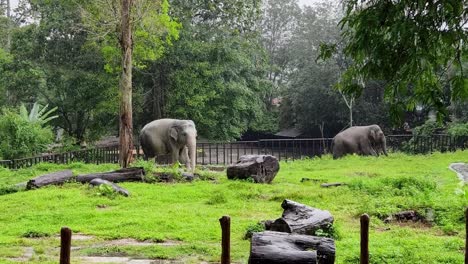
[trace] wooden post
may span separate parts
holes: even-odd
[[[361,227],[360,232],[361,230],[360,236],[361,234],[360,247],[361,245],[360,258],[360,264],[369,264],[369,250],[368,246],[369,234],[369,225],[370,219],[368,215],[367,214],[363,214],[360,218]]]
[[[464,263],[467,264],[468,264],[468,249],[467,251],[468,245],[468,207],[465,212],[465,225],[466,229],[465,227],[466,232],[465,237],[465,259]]]
[[[72,231],[68,227],[63,227],[61,230],[61,240],[60,259],[60,264],[70,264],[71,239],[72,233]]]
[[[222,231],[222,249],[221,260],[221,264],[230,264],[230,217],[228,216],[223,216],[223,217],[219,219]]]

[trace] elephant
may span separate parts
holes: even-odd
[[[386,148],[386,140],[385,136],[383,132],[379,126],[374,124],[375,125],[363,126],[354,126],[347,129],[339,133],[333,138],[332,143],[332,148],[333,158],[336,159],[341,157],[347,154],[355,153],[361,155],[368,155],[379,156],[379,152],[381,151],[387,156],[388,156]]]
[[[195,170],[196,156],[196,144],[197,132],[195,124],[192,120],[164,119],[158,119],[146,124],[142,129],[139,136],[140,144],[144,153],[145,159],[152,158],[158,155],[170,154],[172,163],[180,162],[186,165],[187,169],[193,171]]]

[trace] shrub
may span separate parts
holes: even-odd
[[[454,137],[457,138],[465,136],[468,136],[468,122],[466,123],[451,123],[448,129],[448,133],[449,135]]]
[[[12,159],[30,156],[46,150],[48,144],[52,143],[53,139],[53,135],[52,130],[48,127],[42,127],[40,123],[30,122],[22,117],[20,114],[8,109],[4,109],[2,115],[0,115],[0,156],[4,159]]]

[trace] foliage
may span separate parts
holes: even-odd
[[[451,95],[452,100],[468,100],[468,90],[465,65],[466,59],[466,43],[468,39],[465,24],[468,15],[466,4],[462,1],[440,1],[436,0],[422,1],[405,0],[399,1],[384,1],[368,0],[364,1],[346,0],[344,4],[346,14],[340,23],[344,31],[345,54],[354,61],[352,66],[348,68],[342,77],[341,84],[351,92],[358,93],[363,87],[359,84],[361,80],[386,80],[385,92],[386,98],[391,104],[391,113],[395,119],[400,118],[402,112],[406,109],[412,110],[419,104],[435,108],[438,112],[439,121],[446,113],[446,104],[443,88],[446,77],[450,83]]]
[[[46,112],[48,105],[43,106],[41,110],[41,105],[37,102],[35,102],[29,114],[28,113],[25,105],[21,103],[20,110],[20,115],[25,119],[32,123],[37,123],[41,125],[42,126],[49,122],[50,121],[58,117],[57,115],[51,116],[51,114],[57,110],[57,107],[55,107]]]
[[[250,226],[247,226],[244,237],[243,238],[247,240],[252,238],[253,233],[257,232],[261,232],[265,230],[265,226],[264,224],[259,222],[259,223],[248,225]]]
[[[34,155],[46,150],[48,144],[52,143],[53,139],[53,135],[51,129],[48,127],[42,127],[40,123],[30,122],[19,114],[9,109],[4,109],[0,117],[0,156],[4,159],[12,159],[25,157]]]
[[[219,261],[220,228],[218,219],[223,215],[230,215],[233,219],[231,231],[232,261],[242,263],[248,260],[250,242],[242,239],[246,231],[259,221],[278,218],[282,212],[281,203],[283,199],[291,199],[310,206],[330,211],[335,219],[337,257],[336,263],[355,263],[359,257],[359,215],[366,212],[371,216],[370,237],[370,252],[375,263],[459,263],[463,262],[464,228],[464,212],[468,202],[465,195],[467,186],[461,186],[455,173],[447,168],[450,163],[466,160],[467,151],[454,153],[410,156],[402,154],[391,154],[387,157],[376,158],[372,157],[348,156],[339,160],[333,160],[330,156],[289,162],[281,162],[281,169],[272,184],[265,185],[242,181],[230,181],[221,173],[216,181],[198,181],[174,184],[122,183],[134,196],[128,197],[117,196],[114,200],[103,196],[89,195],[88,187],[77,183],[46,187],[35,190],[0,196],[1,228],[9,231],[0,233],[1,246],[0,261],[23,254],[22,250],[14,250],[18,245],[44,249],[45,254],[40,254],[41,260],[33,259],[31,263],[53,263],[58,257],[53,249],[60,226],[67,226],[74,230],[95,237],[87,241],[74,241],[85,250],[79,250],[80,255],[95,254],[110,256],[116,252],[132,257],[167,258],[192,263]],[[0,168],[0,186],[22,182],[39,175],[69,168],[76,174],[107,171],[118,168],[116,164],[87,164],[77,163],[62,165],[43,163],[30,168],[13,171]],[[433,226],[405,223],[384,223],[381,219],[391,214],[405,210],[415,210],[422,212],[429,208],[435,213]],[[89,248],[89,245],[98,245],[104,240],[121,238],[156,241],[180,241],[180,245],[170,246],[122,246]],[[319,183],[301,183],[303,177],[318,179],[322,182],[343,182],[348,185],[333,188],[321,188]],[[20,238],[25,232],[51,235],[40,239]]]
[[[117,197],[118,193],[113,189],[111,185],[105,184],[100,184],[96,189],[96,195],[98,196],[102,196],[106,197],[110,199],[114,199]]]
[[[132,7],[131,16],[131,24],[133,35],[133,43],[134,66],[138,68],[146,68],[145,61],[154,61],[161,58],[167,45],[178,39],[179,34],[180,24],[173,20],[169,15],[169,0],[153,1],[146,0],[144,1],[135,1]],[[113,0],[109,1],[102,0],[94,1],[82,0],[80,8],[84,23],[87,29],[92,34],[92,38],[100,47],[102,54],[106,61],[105,69],[111,73],[118,73],[121,69],[121,65],[120,34],[122,1]]]
[[[416,127],[413,130],[413,135],[416,136],[431,136],[438,133],[440,130],[444,129],[444,126],[437,122],[432,120],[427,120],[423,125]]]
[[[468,123],[451,123],[448,128],[447,130],[448,134],[456,138],[461,137],[468,137]]]
[[[166,117],[195,120],[199,135],[212,139],[230,139],[237,138],[249,128],[271,130],[275,129],[276,121],[268,111],[263,99],[271,88],[271,84],[265,80],[266,57],[260,45],[257,32],[254,27],[259,7],[248,1],[231,0],[223,2],[223,8],[210,1],[173,1],[171,13],[183,26],[179,40],[173,43],[160,61],[150,62],[146,69],[136,71],[135,81],[140,97],[135,100],[140,111],[136,113],[136,126],[141,127],[154,119]]]

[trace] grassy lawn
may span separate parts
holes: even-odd
[[[57,263],[59,240],[57,236],[62,226],[68,226],[76,233],[91,235],[93,239],[80,241],[74,240],[72,245],[82,247],[72,252],[74,258],[86,255],[130,256],[152,258],[179,259],[186,263],[195,263],[219,260],[221,232],[218,220],[222,215],[231,215],[231,251],[233,262],[247,263],[250,241],[242,239],[246,230],[261,220],[276,219],[282,214],[281,202],[286,198],[315,207],[330,211],[335,218],[337,254],[337,263],[359,263],[359,215],[366,212],[371,216],[370,247],[371,263],[463,263],[464,209],[468,202],[466,191],[454,173],[447,168],[451,162],[468,162],[468,151],[454,153],[413,156],[398,154],[378,158],[350,156],[340,160],[332,160],[330,156],[291,162],[282,162],[280,171],[271,185],[264,185],[243,181],[228,181],[223,173],[217,174],[213,180],[178,183],[121,183],[132,193],[130,197],[108,197],[99,195],[99,191],[77,183],[71,183],[60,187],[52,186],[35,190],[0,195],[0,263],[8,263],[9,258],[22,256],[25,247],[33,248],[35,253],[33,259],[35,263]],[[76,174],[114,170],[116,165],[89,165],[77,163],[68,165],[39,164],[33,168],[14,171],[0,169],[0,191],[8,186],[48,172],[69,168]],[[389,214],[413,208],[433,221],[432,225],[418,223],[414,224],[383,223],[383,219]],[[155,245],[143,246],[97,246],[110,239],[131,238],[156,242],[175,241],[173,246]],[[346,182],[346,186],[330,188],[319,188],[321,182]],[[302,177],[319,180],[301,182]]]

